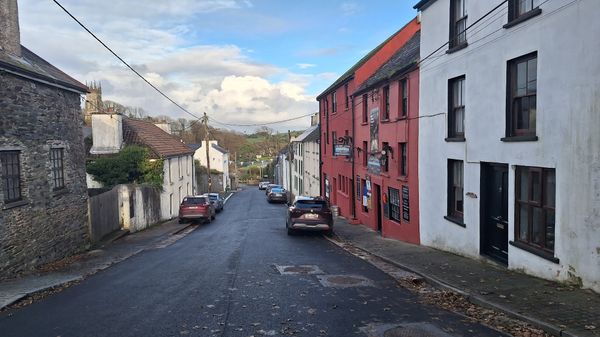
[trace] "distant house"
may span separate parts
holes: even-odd
[[[89,153],[95,155],[112,154],[120,151],[124,145],[139,145],[149,149],[153,159],[162,159],[164,163],[164,178],[161,195],[161,220],[170,219],[178,216],[178,205],[184,197],[193,193],[193,151],[186,145],[174,136],[165,131],[160,127],[150,122],[128,118],[118,114],[95,114],[91,116],[92,126],[93,145]]]
[[[287,190],[291,190],[290,187],[290,162],[288,159],[290,156],[290,150],[288,145],[285,148],[279,151],[275,160],[274,173],[274,179],[273,183],[281,185]]]
[[[38,265],[62,258],[82,250],[88,245],[87,216],[87,193],[85,177],[85,155],[81,129],[82,119],[80,112],[81,95],[87,92],[86,86],[66,74],[20,44],[17,0],[5,0],[0,2],[0,84],[0,272],[2,278],[14,276],[18,272],[29,270]]]
[[[316,196],[320,196],[319,161],[319,150],[320,128],[318,124],[312,126],[306,130],[300,135],[292,140],[292,147],[294,151],[294,158],[292,164],[292,193],[295,195]]]
[[[209,140],[210,147],[209,149],[210,165],[211,171],[214,170],[220,172],[220,186],[218,186],[218,190],[222,190],[224,191],[231,187],[231,182],[229,174],[229,154],[228,150],[218,145],[217,140]],[[201,166],[207,167],[206,147],[203,147],[202,144],[191,144],[189,145],[194,151],[194,159],[199,161]],[[215,183],[213,182],[213,187]]]

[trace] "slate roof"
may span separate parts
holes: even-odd
[[[320,139],[320,125],[316,125],[316,127],[314,130],[313,129],[309,135],[307,135],[304,141],[307,142],[314,142]]]
[[[370,77],[355,91],[354,96],[376,86],[381,83],[390,79],[395,76],[410,70],[417,65],[420,55],[420,31],[417,31],[397,52]]]
[[[413,6],[413,8],[418,10],[421,11],[425,9],[434,2],[437,0],[422,0]]]
[[[313,137],[314,138],[317,139],[319,138],[319,125],[316,125],[312,126],[306,130],[300,135],[293,140],[293,141],[298,142],[303,142],[314,141]],[[308,139],[310,136],[311,140]],[[315,134],[316,134],[316,138],[315,138]]]
[[[376,47],[363,57],[331,85],[315,98],[318,100],[354,76],[355,71],[359,68],[378,52],[380,50],[392,39],[407,26],[410,22],[404,26],[397,31]]]
[[[195,144],[187,144],[188,147],[194,151],[194,152],[200,148],[201,148],[201,144],[197,144],[193,143]]]
[[[189,147],[178,139],[150,122],[128,118],[123,118],[123,139],[126,144],[144,146],[150,149],[153,155],[160,158],[166,158],[184,155],[191,155],[195,152]]]
[[[0,68],[5,70],[37,80],[45,82],[50,85],[56,86],[82,93],[88,92],[87,86],[76,80],[40,57],[25,47],[21,46],[22,57],[17,57],[6,53],[0,52]]]

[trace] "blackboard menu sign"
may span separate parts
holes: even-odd
[[[409,190],[408,186],[403,185],[402,188],[402,219],[407,222],[411,221],[410,220],[409,207]]]

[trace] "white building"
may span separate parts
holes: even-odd
[[[209,140],[210,147],[209,148],[210,166],[211,170],[218,170],[222,175],[222,190],[225,191],[231,187],[231,182],[229,174],[229,151],[218,145],[217,140]],[[190,146],[195,150],[194,155],[194,159],[199,161],[202,166],[207,167],[207,157],[205,143],[204,141],[203,144],[191,144]]]
[[[179,205],[184,196],[193,194],[193,151],[179,140],[159,127],[150,122],[127,118],[117,114],[93,114],[92,119],[92,129],[93,145],[90,151],[91,155],[116,154],[126,145],[138,145],[150,149],[152,160],[163,159],[163,168],[164,180],[161,195],[161,220],[174,218],[178,216]]]
[[[296,138],[292,140],[292,146],[295,152],[292,171],[293,173],[293,180],[292,191],[295,195],[316,196],[320,196],[319,163],[319,145],[318,141],[320,136],[320,130],[319,125],[313,125]]]
[[[290,190],[290,163],[288,160],[288,146],[280,151],[277,155],[275,162],[274,175],[274,183],[281,185],[285,189],[289,191]]]
[[[592,0],[510,0],[493,10],[501,2],[489,0],[422,0],[415,6],[421,13],[420,112],[419,126],[419,175],[421,240],[422,244],[476,258],[490,257],[506,264],[510,268],[551,280],[580,282],[586,287],[600,291],[600,81],[600,46],[598,42],[600,1]]]

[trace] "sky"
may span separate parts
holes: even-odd
[[[368,0],[354,1],[318,0],[143,0],[59,0],[61,4],[147,79],[196,116],[207,113],[216,127],[252,132],[256,127],[231,127],[223,124],[263,124],[318,112],[317,96],[363,56],[417,15],[412,7],[417,0]],[[21,43],[51,63],[83,83],[94,81],[101,82],[104,100],[112,100],[127,106],[141,107],[151,116],[165,115],[175,118],[194,119],[161,96],[124,66],[78,25],[51,0],[19,0]],[[307,117],[285,123],[266,125],[278,131],[307,129],[311,121]]]

